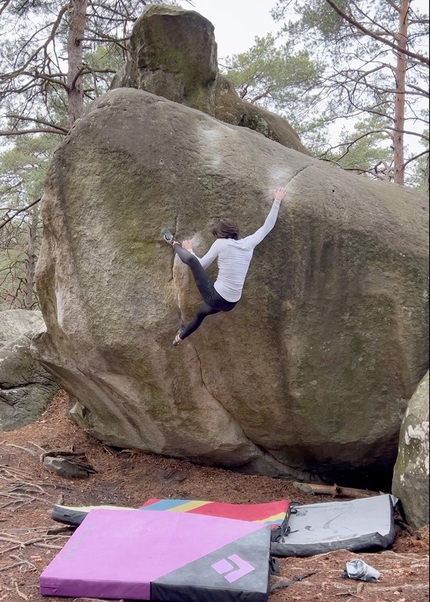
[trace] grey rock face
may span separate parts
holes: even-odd
[[[44,323],[41,311],[9,310],[0,312],[0,431],[13,430],[34,422],[46,408],[59,388],[53,377],[30,355],[30,342],[34,334],[44,329]]]
[[[429,373],[427,372],[410,401],[401,427],[398,457],[395,465],[392,489],[394,494],[401,500],[404,512],[408,521],[415,529],[429,524]]]
[[[307,154],[308,152],[287,120],[241,99],[230,82],[219,72],[217,60],[217,48],[213,26],[206,18],[194,11],[166,5],[149,5],[134,25],[129,45],[130,60],[126,62],[112,80],[111,89],[122,87],[137,88],[202,111],[224,122],[252,129],[281,144]]]
[[[279,475],[315,475],[347,485],[353,476],[387,478],[390,487],[401,422],[407,403],[421,379],[428,352],[427,333],[428,218],[425,198],[414,191],[353,175],[276,143],[248,129],[227,125],[195,110],[139,90],[122,88],[109,92],[94,103],[56,151],[41,202],[45,234],[37,269],[37,286],[48,331],[34,339],[32,347],[39,360],[77,400],[74,417],[91,434],[109,444],[208,463]],[[178,239],[192,238],[198,255],[204,254],[213,241],[211,226],[218,217],[230,217],[239,223],[242,237],[260,228],[270,208],[272,188],[285,184],[288,192],[274,229],[255,251],[241,300],[232,312],[208,317],[199,329],[177,349],[170,344],[180,323],[190,318],[201,300],[185,266],[173,260],[171,248],[161,240],[160,229],[166,225]]]

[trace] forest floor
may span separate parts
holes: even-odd
[[[39,576],[72,534],[73,529],[52,520],[50,516],[53,504],[80,506],[107,504],[137,508],[150,498],[195,499],[233,503],[260,503],[282,499],[303,503],[312,503],[331,500],[299,491],[288,481],[259,476],[242,475],[221,469],[206,467],[144,453],[110,448],[87,436],[66,416],[68,405],[67,394],[60,392],[46,411],[36,423],[14,431],[0,433],[0,602],[67,602],[88,600],[84,598],[43,597],[39,593]],[[280,575],[271,577],[271,584],[316,571],[285,589],[275,590],[269,597],[269,602],[429,602],[429,546],[428,527],[415,532],[410,529],[398,527],[393,548],[384,552],[356,554],[343,550],[306,558],[279,558]],[[42,451],[73,451],[83,453],[96,472],[86,479],[65,479],[46,469],[40,461]],[[340,578],[347,561],[359,557],[382,574],[376,584]]]

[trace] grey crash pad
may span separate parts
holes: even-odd
[[[289,523],[290,530],[288,534],[271,544],[271,554],[281,557],[290,556],[310,556],[340,549],[346,549],[354,552],[361,551],[375,551],[389,548],[395,539],[394,516],[394,508],[398,500],[393,495],[383,495],[350,501],[343,501],[293,506]]]

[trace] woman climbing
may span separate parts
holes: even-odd
[[[198,309],[196,314],[188,324],[180,328],[172,344],[178,345],[198,328],[206,316],[221,312],[227,312],[232,310],[240,299],[244,283],[255,248],[273,228],[277,218],[280,205],[285,195],[285,188],[278,188],[273,191],[273,205],[262,227],[253,234],[239,240],[239,228],[234,221],[227,219],[221,219],[213,226],[212,231],[217,240],[213,243],[208,252],[202,258],[198,258],[193,252],[192,243],[188,240],[184,240],[181,245],[167,228],[162,228],[162,236],[164,240],[173,246],[174,252],[178,255],[182,262],[188,265],[193,275],[195,282],[204,302]],[[206,270],[217,257],[218,263],[218,274],[215,282],[207,275]]]

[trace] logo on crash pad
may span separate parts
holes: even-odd
[[[234,554],[225,559],[223,559],[211,566],[212,568],[226,579],[229,583],[233,583],[244,576],[255,570],[250,564],[235,554]]]

